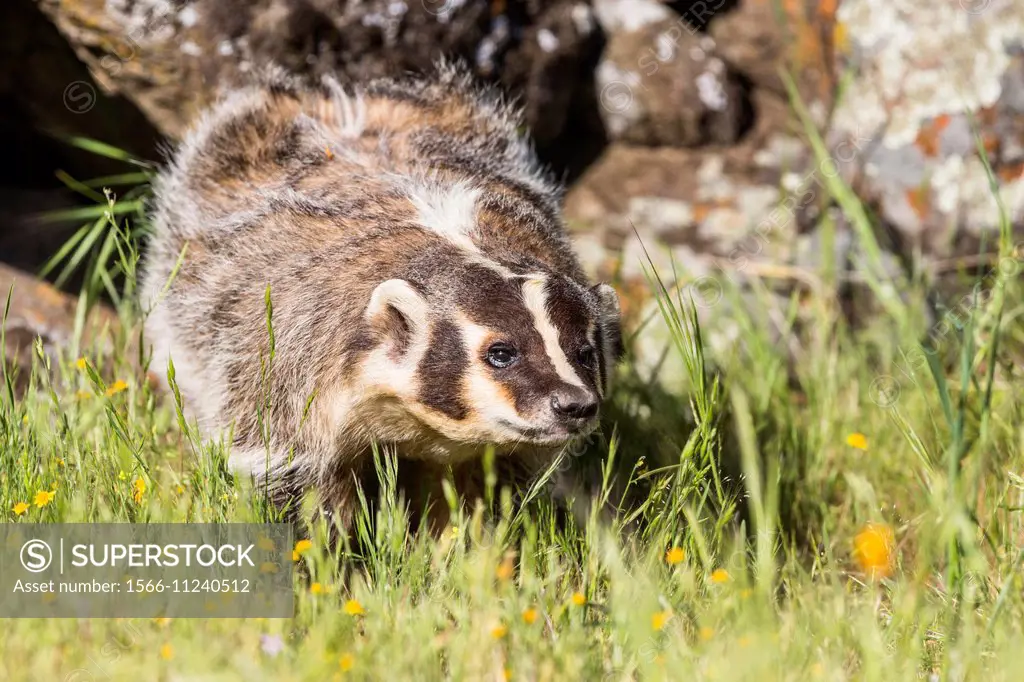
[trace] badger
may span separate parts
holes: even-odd
[[[618,299],[611,285],[590,283],[572,249],[560,208],[562,188],[542,165],[521,129],[519,110],[498,92],[479,85],[459,66],[442,64],[429,76],[407,76],[345,86],[330,78],[309,86],[276,72],[229,94],[199,118],[154,182],[151,231],[140,282],[153,372],[162,375],[173,361],[175,382],[189,413],[203,431],[230,433],[232,468],[251,474],[283,506],[311,490],[342,527],[351,522],[361,489],[373,488],[375,447],[393,453],[410,512],[433,508],[445,477],[465,495],[480,489],[481,454],[493,446],[500,475],[520,482],[545,470],[566,444],[594,429],[622,348]]]

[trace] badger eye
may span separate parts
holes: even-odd
[[[578,360],[579,364],[588,369],[594,369],[595,353],[594,348],[588,344],[579,349],[578,354]]]
[[[518,353],[514,347],[504,343],[495,343],[487,349],[486,358],[487,362],[496,368],[505,368],[513,364],[518,359]]]

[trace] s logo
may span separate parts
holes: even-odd
[[[34,539],[26,542],[22,547],[20,554],[21,563],[25,569],[33,573],[38,573],[47,569],[52,562],[52,551],[49,545],[45,541]]]

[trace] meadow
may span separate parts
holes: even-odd
[[[451,496],[452,522],[438,538],[412,527],[386,450],[379,453],[380,497],[365,503],[354,538],[332,548],[321,523],[295,549],[296,614],[290,619],[6,619],[0,643],[0,678],[7,680],[318,680],[351,679],[596,680],[1012,680],[1024,666],[1024,331],[1023,250],[1003,224],[988,265],[961,268],[957,276],[965,296],[934,304],[923,276],[900,282],[871,281],[856,296],[877,301],[878,314],[853,323],[842,310],[844,284],[835,272],[821,274],[823,287],[797,291],[778,309],[764,286],[752,288],[764,314],[754,316],[727,279],[719,308],[702,311],[687,285],[665,288],[652,270],[650,283],[671,353],[686,371],[686,390],[675,396],[641,380],[627,356],[600,434],[555,463],[549,475],[587,482],[567,511],[540,483],[525,491],[489,489],[485,500],[460,502]],[[204,441],[183,417],[180,404],[144,379],[134,287],[140,237],[145,170],[76,187],[99,203],[72,216],[87,222],[50,265],[59,280],[82,274],[81,312],[105,296],[124,320],[108,352],[95,343],[69,348],[52,358],[37,348],[35,366],[16,378],[6,364],[0,400],[0,510],[5,522],[237,522],[275,519],[249,481],[230,472],[225,443]],[[713,348],[699,320],[710,314],[740,326],[738,342]],[[836,186],[835,198],[855,226],[867,219],[852,197]]]

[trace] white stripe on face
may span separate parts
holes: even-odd
[[[528,279],[522,286],[524,304],[533,317],[535,327],[542,338],[546,352],[560,378],[567,383],[583,388],[587,387],[577,374],[563,351],[559,341],[559,332],[549,317],[546,305],[547,298],[546,279],[542,277]]]

